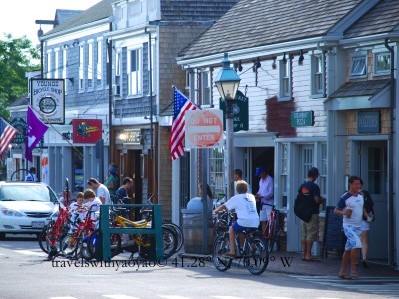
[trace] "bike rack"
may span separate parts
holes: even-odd
[[[157,260],[163,259],[164,252],[163,251],[162,224],[161,205],[157,204],[152,205],[149,207],[148,204],[117,204],[113,205],[100,205],[100,247],[99,253],[103,254],[98,258],[108,262],[111,258],[110,237],[111,233],[124,234],[138,234],[155,235],[155,239],[156,253]],[[153,212],[152,223],[152,228],[135,228],[131,227],[121,228],[122,227],[114,228],[110,227],[109,215],[110,207],[129,208],[140,208],[145,207],[151,208]]]

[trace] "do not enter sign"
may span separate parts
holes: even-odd
[[[191,111],[187,111],[185,115],[185,146],[189,148],[207,148],[222,147],[223,143],[223,114],[222,110],[195,110]]]

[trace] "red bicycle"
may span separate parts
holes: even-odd
[[[88,210],[86,215],[83,221],[78,222],[77,228],[74,233],[69,233],[65,235],[61,242],[60,247],[62,253],[65,257],[74,258],[78,258],[83,257],[87,259],[91,259],[91,255],[88,250],[87,245],[87,241],[90,235],[95,231],[96,227],[96,221],[92,219],[91,214],[95,212],[91,209],[95,207],[97,208],[99,206],[93,205],[90,210]]]
[[[67,205],[70,201],[70,196],[68,179],[66,179],[66,185],[64,193],[64,201],[66,206],[64,207],[59,206],[58,212],[52,216],[52,218],[45,228],[44,227],[38,238],[40,248],[46,253],[48,254],[53,251],[52,255],[55,255],[60,247],[60,243],[64,236],[68,233],[70,226],[72,222],[69,217],[69,211]]]
[[[271,205],[272,209],[269,221],[268,221],[265,233],[263,236],[265,239],[268,246],[268,251],[270,252],[273,250],[274,246],[277,242],[278,239],[283,232],[283,229],[280,224],[280,211],[273,205]]]

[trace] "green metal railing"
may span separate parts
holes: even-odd
[[[156,204],[149,207],[148,204],[120,204],[116,205],[100,205],[100,243],[99,252],[100,254],[98,258],[108,262],[111,258],[111,254],[110,237],[112,233],[119,234],[136,234],[155,235],[155,244],[156,248],[155,253],[157,260],[163,259],[164,254],[163,249],[162,226],[162,222],[161,205]],[[138,208],[147,207],[152,209],[152,218],[151,227],[145,228],[135,228],[131,227],[121,228],[122,227],[112,228],[110,226],[110,216],[109,218],[110,207],[127,208]]]

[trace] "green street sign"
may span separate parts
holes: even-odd
[[[249,107],[248,109],[249,98],[245,96],[242,92],[238,90],[234,101],[232,109],[234,114],[233,125],[235,133],[242,130],[247,131],[249,128]],[[223,110],[223,124],[224,130],[226,127],[225,115],[226,113],[226,103],[220,99],[220,109]]]
[[[312,111],[301,111],[299,112],[291,112],[291,118],[290,116],[291,123],[291,127],[296,127],[313,126],[314,124],[314,112]]]
[[[25,143],[26,135],[26,131],[27,125],[26,121],[22,118],[14,118],[10,123],[14,128],[18,130],[18,132],[14,138],[12,142],[12,143],[17,144],[23,144]]]

